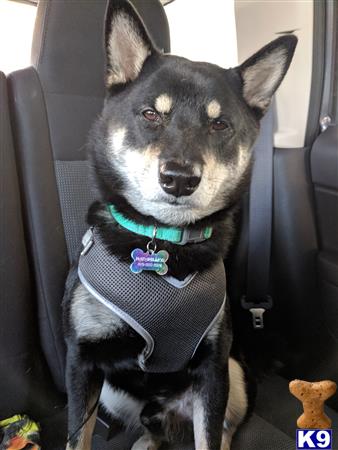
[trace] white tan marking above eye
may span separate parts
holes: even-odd
[[[207,114],[210,119],[214,119],[218,118],[221,114],[221,107],[218,101],[214,99],[215,100],[210,101],[210,102],[207,106],[206,111],[207,109]]]
[[[172,107],[173,99],[167,94],[162,94],[156,98],[155,102],[155,106],[156,110],[160,113],[167,114],[169,113]]]

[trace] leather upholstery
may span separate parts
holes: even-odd
[[[61,310],[61,304],[64,288],[64,283],[68,270],[68,264],[66,247],[53,164],[53,157],[48,128],[48,122],[42,89],[35,69],[31,67],[11,74],[9,80],[12,106],[14,105],[12,117],[15,130],[15,140],[22,184],[25,210],[25,218],[29,232],[30,252],[32,256],[37,293],[39,314],[39,324],[42,346],[52,372],[58,381],[58,387],[62,388],[64,368],[64,355],[65,347],[62,335]]]
[[[55,174],[55,161],[82,161],[86,159],[86,142],[90,127],[102,107],[104,95],[103,75],[104,71],[103,42],[103,21],[107,0],[86,1],[50,0],[39,2],[32,49],[32,67],[12,73],[9,77],[9,86],[12,103],[12,116],[15,129],[15,140],[25,207],[25,218],[27,222],[31,255],[34,261],[34,273],[38,297],[39,323],[42,346],[55,382],[60,390],[64,390],[64,369],[65,349],[62,332],[61,307],[65,278],[69,268],[66,239],[64,231],[63,216]],[[169,29],[164,11],[158,0],[134,0],[135,5],[159,48],[169,51]]]
[[[21,410],[27,409],[31,384],[31,380],[25,375],[31,365],[34,331],[34,317],[32,303],[32,295],[23,230],[20,199],[11,128],[9,118],[8,101],[5,76],[0,71],[0,201],[0,253],[1,257],[0,266],[0,387],[1,394],[0,411],[0,418],[4,418]]]

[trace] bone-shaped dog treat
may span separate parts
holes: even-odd
[[[337,387],[336,383],[328,380],[319,382],[308,382],[300,380],[295,380],[290,382],[289,387],[291,393],[302,402],[303,406],[304,412],[297,420],[297,427],[304,429],[327,429],[331,428],[331,421],[324,412],[324,402],[336,392]]]

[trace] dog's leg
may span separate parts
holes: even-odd
[[[72,355],[73,352],[69,351],[67,357],[67,366],[66,377],[68,397],[68,442],[66,450],[91,450],[91,445],[92,435],[95,424],[97,412],[97,408],[96,404],[101,391],[103,380],[103,375],[82,365],[80,360]]]
[[[217,366],[211,363],[203,372],[199,371],[193,386],[193,421],[195,445],[195,450],[221,450],[223,426],[227,401],[228,391],[228,369],[227,364]]]
[[[162,441],[158,439],[146,431],[133,445],[131,449],[132,450],[157,450],[161,447]]]
[[[229,375],[230,385],[229,394],[224,423],[224,428],[222,444],[222,450],[229,450],[230,448],[233,435],[246,416],[248,408],[248,402],[244,371],[239,362],[230,357],[229,362]]]
[[[162,435],[163,433],[163,407],[159,402],[154,401],[146,404],[141,413],[140,418],[141,422],[145,429],[145,432],[138,441],[135,442],[131,450],[155,450],[159,449],[163,441]]]

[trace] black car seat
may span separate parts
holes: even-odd
[[[29,409],[29,396],[32,381],[30,377],[25,376],[33,362],[34,348],[34,337],[37,323],[32,302],[32,287],[30,282],[28,262],[24,239],[18,181],[14,156],[14,150],[9,116],[7,91],[5,75],[0,72],[0,201],[0,253],[1,257],[0,262],[0,321],[0,387],[1,391],[0,416],[3,419],[23,410]]]
[[[9,84],[15,140],[30,249],[34,264],[34,275],[37,291],[41,343],[55,383],[60,391],[64,391],[64,362],[65,348],[62,336],[61,313],[61,303],[66,275],[71,261],[78,249],[81,237],[85,229],[85,213],[89,204],[93,199],[88,178],[85,147],[88,130],[102,106],[104,94],[103,79],[102,29],[106,0],[86,1],[50,0],[39,2],[32,52],[32,67],[12,73],[9,77]],[[238,435],[234,445],[234,449],[294,449],[294,421],[299,411],[296,400],[283,403],[287,386],[286,382],[278,377],[268,381],[268,389],[261,388],[256,413]],[[158,0],[133,0],[158,46],[169,52],[169,31],[165,13]],[[123,446],[121,442],[106,443],[97,436],[95,446],[99,450],[116,448],[122,450]],[[285,424],[285,414],[289,421]]]
[[[55,416],[55,405],[64,405],[65,399],[53,389],[51,378],[41,350],[38,331],[38,314],[25,239],[17,170],[13,143],[7,92],[7,81],[5,75],[0,72],[0,390],[1,394],[0,409],[0,420],[6,419],[16,414],[27,414],[34,419],[44,423],[44,432],[46,422],[50,417]]]

